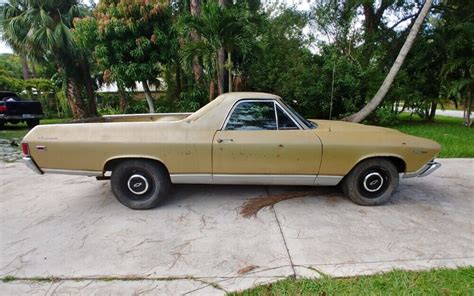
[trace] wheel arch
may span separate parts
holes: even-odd
[[[401,173],[405,173],[406,171],[406,163],[404,159],[401,156],[397,155],[370,155],[372,156],[367,156],[358,160],[351,169],[348,173],[354,169],[357,165],[364,161],[374,159],[385,159],[391,161],[396,167],[398,172]]]
[[[162,168],[167,174],[169,177],[169,171],[167,167],[163,161],[157,158],[145,156],[139,156],[129,155],[127,156],[119,156],[107,159],[105,162],[103,166],[103,174],[104,174],[109,171],[111,171],[112,172],[117,165],[124,161],[131,160],[144,160],[152,162],[156,164]]]

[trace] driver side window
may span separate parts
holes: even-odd
[[[238,103],[238,104],[233,111],[225,127],[225,130],[277,130],[276,118],[275,117],[274,103],[269,101],[267,102],[246,101]]]
[[[298,130],[299,128],[292,118],[274,101],[242,101],[244,102],[239,102],[232,112],[224,129],[227,130]]]

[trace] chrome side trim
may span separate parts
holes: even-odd
[[[237,184],[260,185],[313,185],[315,181],[316,175],[272,175],[242,174],[243,175],[235,174],[214,174],[212,180],[212,184]]]
[[[246,174],[213,174],[215,175],[207,174],[171,174],[170,176],[172,183],[181,184],[237,184],[260,185],[313,185],[316,177],[315,175],[268,175]]]
[[[54,169],[43,169],[44,174],[45,173],[52,174],[60,174],[71,175],[90,176],[102,176],[103,173],[100,171],[92,171],[78,170],[74,170]]]
[[[345,176],[334,176],[322,175],[318,175],[314,183],[315,186],[334,186],[338,185],[343,178]]]
[[[172,183],[179,184],[212,184],[212,175],[210,174],[170,174],[170,178]]]
[[[429,175],[438,169],[441,165],[440,163],[433,161],[431,161],[428,163],[419,170],[415,172],[407,173],[406,172],[403,176],[403,178],[405,178],[424,177]]]
[[[245,174],[213,174],[215,175],[207,174],[171,174],[170,177],[172,183],[179,184],[236,184],[259,185],[297,185],[320,186],[336,186],[343,178],[343,176],[327,176],[323,175],[319,176],[313,175],[279,175]]]
[[[174,113],[147,113],[127,114],[107,115],[101,117],[108,118],[119,118],[136,117],[140,117],[159,116],[173,116],[186,115],[190,115],[194,113],[190,112],[176,112]]]
[[[23,161],[27,167],[31,169],[34,172],[41,175],[43,173],[36,164],[31,157],[27,156],[25,156],[24,158],[23,156]]]

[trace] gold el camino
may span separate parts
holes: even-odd
[[[419,177],[428,175],[441,165],[433,161],[440,150],[440,145],[434,141],[409,135],[390,129],[338,121],[316,120],[306,120],[274,94],[245,92],[224,94],[194,113],[182,113],[106,116],[96,122],[37,126],[27,134],[22,143],[24,159],[28,167],[40,174],[56,173],[95,176],[99,179],[110,179],[113,193],[122,204],[133,209],[148,209],[157,206],[166,196],[172,184],[192,183],[209,184],[245,184],[335,186],[341,184],[344,192],[352,201],[360,205],[379,205],[388,201],[397,188],[400,177]]]

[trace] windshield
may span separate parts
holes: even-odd
[[[295,110],[289,105],[284,102],[283,102],[285,105],[291,112],[295,116],[303,123],[308,127],[308,128],[313,129],[317,128],[317,125],[313,122],[310,121],[306,119],[302,116]]]

